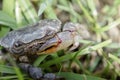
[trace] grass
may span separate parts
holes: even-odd
[[[120,63],[119,58],[120,54],[119,37],[120,35],[115,36],[115,32],[119,31],[120,18],[117,16],[119,16],[117,8],[118,9],[120,4],[120,0],[115,0],[111,3],[109,3],[109,0],[106,0],[106,3],[102,1],[103,0],[97,2],[97,0],[37,0],[33,1],[27,0],[12,0],[10,1],[6,0],[2,0],[2,8],[0,11],[0,37],[2,37],[7,34],[10,30],[16,30],[23,27],[27,26],[29,24],[34,24],[39,21],[39,20],[48,18],[49,19],[59,19],[64,23],[68,21],[80,23],[86,25],[90,33],[91,38],[87,40],[80,40],[80,43],[84,44],[80,49],[74,52],[63,51],[59,51],[54,54],[50,55],[42,55],[38,57],[35,61],[33,65],[39,67],[40,67],[44,70],[42,71],[53,72],[54,74],[55,70],[50,66],[54,65],[56,69],[57,75],[62,76],[66,78],[66,80],[79,80],[77,79],[86,80],[102,80],[107,79],[112,80],[116,80],[120,78],[120,69],[119,65]],[[27,79],[31,79],[29,76],[20,71],[15,62],[9,57],[10,63],[14,66],[12,67],[4,64],[8,63],[1,59],[0,60],[0,80],[16,79],[22,80]],[[111,33],[108,32],[111,30],[112,28],[112,30],[116,29],[118,30]],[[11,75],[3,76],[1,73],[7,73]],[[62,54],[65,53],[64,55]]]

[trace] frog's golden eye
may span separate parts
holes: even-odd
[[[24,43],[20,41],[16,41],[14,44],[14,48],[15,46],[16,48],[22,46]]]

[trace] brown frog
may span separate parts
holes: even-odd
[[[2,46],[10,52],[19,62],[19,66],[26,72],[34,79],[39,79],[43,77],[45,77],[49,79],[53,80],[57,77],[55,75],[51,74],[47,74],[43,75],[41,69],[35,67],[29,64],[27,64],[28,62],[30,63],[35,60],[30,57],[33,56],[38,56],[42,54],[49,54],[63,49],[65,50],[69,48],[70,51],[75,49],[80,45],[79,40],[84,39],[90,38],[89,37],[89,33],[86,28],[81,25],[77,23],[67,22],[62,28],[61,23],[59,20],[45,19],[46,20],[41,20],[37,23],[33,25],[28,25],[30,26],[21,29],[9,32],[6,36],[1,39],[0,40],[0,45]],[[24,61],[24,59],[21,60],[21,58],[25,57],[28,59]],[[52,77],[49,76],[51,75]]]

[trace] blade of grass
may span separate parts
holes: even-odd
[[[18,28],[21,28],[28,24],[28,23],[23,14],[22,15],[22,11],[18,2],[19,1],[16,1],[15,6],[15,15],[16,21]]]
[[[18,78],[19,77],[15,75],[11,75],[11,76],[0,77],[0,80],[17,80]],[[32,80],[30,79],[23,79],[26,80]],[[26,76],[25,74],[24,76]]]
[[[95,70],[101,59],[102,58],[97,56],[94,61],[89,68],[89,71],[93,72]]]
[[[3,77],[0,77],[0,80],[8,80],[9,79],[10,80],[18,78],[18,76],[7,76]]]
[[[109,58],[111,58],[111,59],[119,64],[120,64],[120,59],[116,56],[112,54],[108,54]],[[120,77],[120,70],[116,69],[114,69],[118,76],[119,75]]]
[[[70,1],[66,0],[59,0],[59,3],[62,5],[67,7],[68,6],[68,2]]]
[[[87,0],[88,7],[91,9],[91,13],[94,18],[97,19],[97,12],[94,1],[92,0]]]
[[[48,56],[46,55],[42,55],[38,57],[35,61],[33,65],[35,66],[39,66],[39,64]]]
[[[107,48],[118,49],[120,48],[120,44],[112,42],[110,45],[106,46]]]
[[[118,19],[107,25],[103,27],[96,30],[96,32],[103,32],[107,31],[112,28],[118,26],[120,23],[120,18],[118,18]]]
[[[88,20],[93,23],[94,23],[94,19],[90,16],[89,12],[85,9],[80,0],[76,0],[79,6],[85,15]]]
[[[6,14],[5,12],[1,11],[0,12],[0,24],[7,26],[13,29],[16,29],[16,23],[15,19]]]
[[[45,13],[45,17],[51,19],[57,19],[57,17],[51,5],[50,5],[46,8]]]
[[[110,39],[108,40],[107,40],[97,45],[91,47],[92,50],[96,50],[102,47],[106,46],[112,42],[112,40]]]
[[[10,16],[14,18],[15,18],[14,13],[15,4],[15,0],[9,0],[11,1],[5,0],[3,0],[3,5],[2,10]]]
[[[73,8],[72,4],[70,3],[69,2],[69,7],[70,13],[73,15],[70,15],[70,18],[72,22],[77,22],[77,20],[79,16],[78,17],[77,13]]]
[[[86,74],[91,74],[88,70],[84,68],[84,67],[80,61],[81,60],[75,59],[74,61],[76,62],[82,71]]]
[[[3,73],[16,74],[16,72],[14,70],[12,66],[2,65],[0,65],[0,72]]]
[[[40,3],[40,6],[38,12],[38,16],[40,16],[46,9],[49,5],[51,5],[53,0],[45,0],[44,2]]]
[[[9,54],[7,54],[9,59],[8,59],[12,66],[13,66],[14,72],[15,70],[17,77],[18,75],[18,80],[24,80],[23,74],[22,73],[18,67],[16,63],[13,59],[11,55]]]
[[[59,74],[57,75],[65,78],[65,80],[79,80],[77,79],[82,80],[107,80],[105,79],[93,76],[86,75],[82,75],[70,72],[62,72]]]
[[[114,61],[119,63],[120,65],[120,59],[116,56],[112,54],[108,54],[109,58],[110,58]]]
[[[51,65],[65,61],[72,59],[76,54],[77,53],[79,54],[76,56],[79,56],[87,54],[91,52],[92,51],[94,51],[98,49],[106,46],[111,43],[111,40],[107,40],[105,41],[100,43],[96,45],[89,47],[86,48],[80,51],[75,52],[70,54],[67,54],[61,57],[51,60],[50,60],[45,63],[41,64],[41,67],[47,67]]]
[[[0,31],[0,37],[2,37],[7,34],[10,30],[10,28],[3,26],[1,26]]]
[[[72,5],[70,3],[70,6],[63,6],[58,4],[57,7],[60,9],[70,13],[71,15],[72,16],[80,20],[81,22],[82,18],[81,20],[81,15],[78,15],[80,14],[75,11],[73,10],[75,9],[71,9]]]
[[[38,16],[31,2],[29,1],[31,0],[18,0],[20,7],[22,10],[25,17],[30,24],[35,23],[38,21]]]

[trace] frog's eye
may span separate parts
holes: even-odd
[[[18,54],[16,55],[21,55],[25,52],[24,51],[23,45],[24,43],[20,41],[16,41],[13,45],[14,46],[10,49],[11,53]]]
[[[18,41],[14,43],[14,47],[19,47],[23,45],[23,42],[19,41]]]

